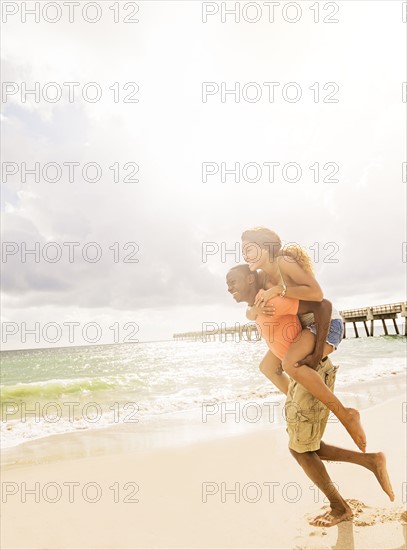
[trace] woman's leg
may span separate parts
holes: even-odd
[[[358,410],[351,408],[346,408],[327,386],[317,372],[313,369],[305,365],[298,367],[294,366],[299,360],[312,352],[315,344],[315,335],[311,333],[308,329],[304,329],[301,333],[299,339],[290,345],[289,349],[282,363],[284,371],[331,410],[343,424],[360,450],[365,453],[366,445],[366,438],[362,427],[360,423],[360,416]],[[325,343],[324,354],[326,355],[332,352],[333,347]]]
[[[281,360],[276,357],[271,351],[268,351],[262,360],[259,366],[261,372],[283,393],[287,395],[289,382],[289,378],[287,374],[282,370]]]

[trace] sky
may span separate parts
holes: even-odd
[[[401,171],[406,160],[406,109],[402,86],[406,79],[406,30],[400,2],[337,2],[337,13],[331,13],[336,3],[319,2],[319,23],[313,2],[300,2],[301,13],[279,2],[271,22],[265,2],[238,3],[239,17],[222,13],[235,2],[164,1],[130,2],[126,12],[107,0],[99,2],[100,20],[89,24],[82,15],[83,1],[70,23],[66,9],[58,22],[50,23],[56,12],[39,12],[38,19],[23,13],[20,3],[3,2],[2,112],[2,347],[8,349],[170,339],[174,333],[201,329],[203,323],[245,323],[244,305],[236,305],[226,291],[225,277],[228,269],[240,262],[240,235],[246,228],[262,225],[277,231],[284,243],[300,243],[313,257],[316,276],[326,296],[339,310],[403,301],[406,293],[406,193]],[[37,84],[39,97],[23,93]],[[23,172],[38,165],[39,177]],[[77,82],[69,99],[67,82]],[[274,178],[270,177],[270,163],[275,163]],[[94,101],[96,89],[101,91],[100,100]]]

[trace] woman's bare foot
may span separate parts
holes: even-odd
[[[373,453],[371,457],[371,462],[368,467],[375,475],[385,493],[388,495],[391,501],[394,501],[395,499],[394,493],[392,487],[387,470],[386,463],[386,458],[383,452]]]
[[[330,527],[335,525],[343,521],[350,520],[353,516],[351,508],[346,504],[343,506],[338,506],[338,508],[333,507],[327,512],[316,517],[310,521],[310,525],[324,527]]]
[[[346,413],[344,418],[340,418],[342,423],[358,447],[363,453],[366,452],[366,436],[360,421],[360,413],[356,409],[350,408],[345,408]]]

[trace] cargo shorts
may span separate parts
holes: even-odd
[[[289,448],[299,453],[314,451],[319,450],[322,437],[326,427],[330,411],[326,406],[306,390],[303,386],[292,379],[290,379],[287,397],[285,405],[285,416],[287,423],[287,431],[289,438]],[[334,389],[334,384],[338,367],[333,365],[328,356],[322,361],[321,361],[315,369],[332,392]]]

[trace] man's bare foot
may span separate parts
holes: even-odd
[[[386,463],[386,458],[383,452],[379,452],[377,453],[373,453],[371,456],[369,468],[375,475],[385,493],[388,495],[391,501],[394,501],[395,499],[394,493],[392,487],[387,470]]]
[[[310,525],[324,527],[331,527],[343,521],[350,520],[353,516],[352,509],[346,504],[342,507],[336,508],[332,508],[327,512],[316,517],[310,521]]]
[[[366,436],[360,421],[360,413],[356,409],[350,408],[346,408],[346,416],[340,419],[342,423],[358,447],[363,453],[366,452]]]

